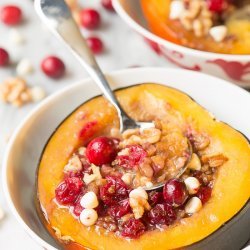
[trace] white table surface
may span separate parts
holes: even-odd
[[[21,46],[15,46],[11,45],[8,35],[10,30],[0,23],[0,47],[5,47],[9,51],[14,62],[18,62],[21,58],[29,58],[32,62],[35,68],[34,73],[26,78],[30,85],[39,85],[44,87],[48,94],[50,94],[67,85],[75,82],[87,76],[86,72],[82,69],[71,55],[43,26],[38,19],[33,8],[33,2],[30,0],[12,0],[11,3],[21,5],[25,18],[25,22],[17,29],[24,35],[26,42]],[[175,67],[159,57],[148,47],[140,36],[136,34],[115,14],[110,13],[104,10],[100,5],[98,0],[82,0],[81,2],[83,7],[93,6],[100,10],[103,23],[102,27],[97,31],[93,31],[92,33],[100,36],[105,44],[106,50],[104,54],[97,57],[98,61],[104,71],[109,71],[124,68],[135,65],[146,66],[166,66]],[[5,211],[5,218],[0,223],[0,250],[40,250],[41,248],[30,238],[16,221],[10,212],[3,195],[2,187],[0,184],[0,207]],[[34,108],[34,104],[23,107],[19,109],[0,103],[0,170],[1,172],[1,163],[7,143],[7,139],[15,128],[30,110]],[[45,56],[51,54],[55,54],[61,57],[66,64],[67,70],[67,76],[57,81],[46,78],[40,70],[39,66],[41,61]],[[15,75],[15,66],[7,69],[0,69],[0,83],[8,77]],[[7,0],[0,0],[0,6],[11,2]],[[89,34],[85,31],[85,35]],[[0,172],[0,180],[2,176]]]

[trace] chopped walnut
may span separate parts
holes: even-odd
[[[137,219],[141,218],[143,215],[145,210],[150,210],[151,208],[147,200],[141,197],[136,197],[138,198],[129,198],[129,202],[133,212],[134,213],[134,217]]]
[[[212,26],[213,22],[212,21],[212,12],[208,10],[208,9],[207,5],[205,1],[197,0],[189,0],[185,10],[180,13],[179,18],[181,23],[186,30],[193,31],[196,36],[199,37],[203,36],[208,34],[209,30]]]
[[[218,167],[222,166],[228,159],[227,157],[222,154],[214,154],[212,155],[203,155],[201,158],[202,162],[208,164],[211,168]]]
[[[0,86],[0,99],[5,103],[9,103],[13,105],[13,106],[20,107],[30,102],[37,101],[37,90],[35,96],[34,93],[33,89],[38,87],[29,88],[24,80],[20,78],[10,78],[2,83]]]

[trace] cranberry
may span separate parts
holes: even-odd
[[[80,216],[80,215],[83,210],[83,208],[80,203],[81,199],[84,194],[85,193],[83,193],[79,195],[74,204],[74,207],[73,212],[76,216]]]
[[[176,207],[182,205],[186,200],[188,196],[187,190],[185,184],[179,179],[170,179],[165,185],[163,189],[163,192],[164,200],[169,204]]]
[[[110,207],[109,210],[109,215],[117,219],[118,219],[127,214],[131,212],[130,204],[129,203],[129,199],[125,199],[125,200],[120,201],[115,205]]]
[[[67,178],[61,183],[59,185],[56,189],[55,192],[57,201],[61,204],[66,205],[72,205],[75,201],[82,190],[83,184],[81,178],[77,177],[70,177],[68,178]]]
[[[89,121],[91,122],[87,122],[80,131],[78,135],[79,138],[82,138],[86,140],[87,139],[92,137],[95,133],[96,129],[97,121]]]
[[[0,67],[2,67],[8,65],[9,61],[9,55],[7,51],[5,49],[1,48],[0,49]]]
[[[80,12],[80,21],[83,27],[87,28],[88,29],[93,29],[97,28],[100,24],[100,16],[98,12],[96,10],[92,9],[85,9]]]
[[[113,140],[110,138],[102,136],[103,137],[98,137],[92,140],[88,145],[86,151],[86,155],[89,161],[90,162],[94,164],[99,166],[104,164],[108,164],[112,162],[115,158],[117,153],[116,147]]]
[[[147,152],[139,145],[130,145],[132,146],[127,146],[128,150],[129,148],[129,154],[127,155],[122,155],[117,157],[118,165],[124,168],[130,168],[130,169],[136,166],[142,162],[147,155]]]
[[[125,237],[133,238],[137,238],[141,235],[143,234],[146,229],[144,225],[141,220],[132,218],[127,221],[123,223],[122,228],[121,235]]]
[[[6,5],[8,6],[4,6],[0,11],[0,18],[4,24],[5,23],[6,25],[10,25],[10,26],[19,24],[21,22],[22,16],[22,12],[20,8],[16,6],[12,5]]]
[[[207,0],[208,9],[213,12],[222,12],[225,8],[225,4],[226,4],[225,0]]]
[[[150,192],[148,196],[149,196],[149,204],[152,206],[156,205],[156,204],[164,202],[163,201],[163,196],[162,192],[159,192],[153,191],[151,192]]]
[[[112,5],[112,0],[102,0],[101,3],[104,8],[110,11],[114,11],[113,4]]]
[[[100,54],[103,50],[103,44],[101,40],[97,37],[88,37],[90,38],[86,38],[88,39],[86,40],[89,47],[94,54]]]
[[[155,225],[169,225],[173,223],[176,219],[176,214],[172,206],[168,204],[158,204],[148,212],[148,220],[150,224]]]
[[[44,73],[48,76],[52,78],[59,78],[63,76],[65,72],[65,66],[62,60],[57,57],[53,56],[50,56],[46,58],[42,61],[41,67]]]
[[[121,179],[121,178],[113,176],[107,176],[106,178],[107,182],[106,184],[100,187],[100,199],[107,205],[113,205],[117,204],[117,202],[125,199],[128,198],[128,193],[129,193],[128,189],[126,185]]]
[[[197,196],[202,202],[204,204],[209,200],[211,196],[212,190],[210,187],[206,186],[202,187],[201,187],[198,192],[197,195]]]

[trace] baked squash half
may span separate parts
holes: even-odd
[[[223,155],[227,159],[221,166],[217,168],[216,175],[210,199],[204,205],[200,211],[190,216],[182,218],[163,230],[147,231],[137,239],[127,240],[112,233],[107,234],[93,227],[86,227],[72,215],[67,207],[61,206],[55,201],[55,190],[63,178],[63,170],[73,152],[81,146],[85,145],[93,138],[100,135],[109,135],[112,128],[118,128],[119,124],[115,109],[102,97],[97,97],[83,104],[65,119],[50,138],[43,152],[37,174],[37,194],[41,209],[39,212],[50,233],[62,243],[65,249],[89,249],[126,250],[130,248],[148,250],[156,249],[161,250],[180,248],[191,245],[202,240],[217,230],[238,213],[249,200],[250,192],[250,146],[246,138],[240,133],[228,125],[215,119],[212,115],[183,92],[162,85],[149,83],[135,86],[116,91],[117,96],[121,104],[129,115],[136,120],[153,120],[157,119],[171,121],[174,126],[184,131],[190,128],[200,133],[206,134],[209,139],[210,143],[200,151],[200,156],[206,158],[215,167],[221,159],[218,155]]]

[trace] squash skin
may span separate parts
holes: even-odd
[[[38,194],[40,202],[47,212],[50,224],[45,225],[48,227],[53,226],[59,228],[63,235],[71,235],[76,241],[89,248],[98,250],[98,246],[102,246],[106,249],[125,249],[129,247],[136,249],[153,249],[155,246],[158,249],[172,249],[190,245],[198,241],[203,239],[215,231],[236,214],[246,203],[249,198],[250,194],[249,186],[250,182],[250,147],[247,141],[241,134],[225,124],[217,121],[205,110],[183,93],[174,89],[159,85],[153,84],[144,84],[116,92],[121,103],[132,117],[139,120],[141,114],[130,112],[139,107],[143,107],[148,111],[146,104],[149,100],[167,104],[165,100],[175,109],[180,111],[183,117],[177,121],[183,124],[188,120],[199,131],[205,131],[211,138],[211,147],[208,148],[208,152],[221,152],[226,155],[229,159],[224,165],[220,167],[211,198],[201,211],[191,217],[181,220],[186,223],[177,223],[162,232],[149,232],[142,236],[137,240],[129,242],[111,235],[107,236],[103,235],[99,235],[92,229],[89,231],[82,225],[74,219],[67,209],[59,209],[53,201],[55,188],[61,182],[63,168],[73,150],[81,144],[86,143],[90,138],[82,137],[80,141],[77,136],[73,137],[69,135],[77,134],[88,121],[98,118],[97,113],[101,112],[107,113],[95,127],[95,131],[99,131],[99,133],[107,133],[110,127],[104,128],[108,124],[118,127],[118,122],[113,109],[104,99],[100,97],[93,99],[76,110],[62,123],[51,138],[46,147],[38,170]],[[87,116],[75,123],[76,115],[82,110]],[[164,115],[163,111],[157,111],[157,106],[151,111],[151,115]],[[71,249],[83,249],[73,244],[71,244],[65,247]],[[230,204],[229,208],[225,210],[225,204]],[[95,106],[98,106],[98,112]]]
[[[247,34],[248,34],[250,27],[250,22],[242,21],[237,21],[226,23],[227,29],[228,27],[229,34],[236,35],[240,38],[236,41],[228,40],[220,42],[216,42],[209,36],[200,38],[195,36],[192,32],[185,30],[179,21],[173,20],[168,19],[170,8],[170,0],[141,0],[141,4],[144,15],[148,23],[149,29],[155,34],[171,42],[188,47],[195,49],[200,50],[211,52],[227,54],[250,54],[250,50],[249,46],[250,38]],[[188,42],[183,44],[183,37]]]

